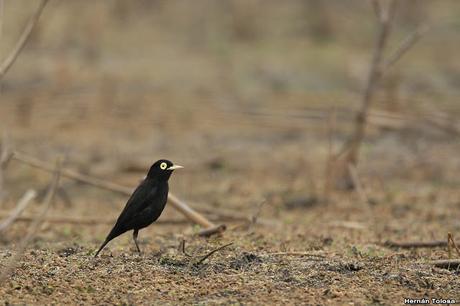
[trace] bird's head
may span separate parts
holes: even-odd
[[[178,165],[174,165],[171,161],[163,159],[161,159],[154,163],[151,167],[147,175],[147,178],[154,178],[164,180],[168,180],[174,170],[177,169],[183,168],[184,167]]]

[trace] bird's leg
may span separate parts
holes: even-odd
[[[138,252],[141,253],[140,249],[138,245],[137,239],[138,235],[138,230],[135,229],[133,232],[133,239],[134,241]]]

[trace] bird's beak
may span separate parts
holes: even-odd
[[[169,170],[174,170],[184,168],[183,166],[178,165],[174,165],[166,169]]]

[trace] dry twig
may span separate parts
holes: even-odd
[[[7,228],[15,221],[19,218],[21,214],[29,204],[36,196],[37,194],[35,190],[30,189],[26,191],[26,192],[21,198],[18,202],[14,210],[4,221],[0,223],[0,232],[4,231]]]
[[[182,239],[179,245],[179,251],[187,257],[191,258],[188,265],[189,267],[194,266],[198,266],[215,253],[233,244],[233,242],[226,244],[214,249],[206,254],[204,255],[200,255],[192,254],[192,255],[186,252],[185,245],[185,239]]]
[[[173,194],[169,193],[168,199],[174,208],[180,212],[184,215],[189,219],[205,228],[203,231],[207,231],[209,235],[225,230],[225,225],[216,225],[200,214],[194,210],[188,205],[184,202],[179,199]],[[214,233],[213,231],[214,228]]]
[[[208,237],[215,234],[221,233],[226,230],[226,225],[224,224],[219,224],[221,225],[216,225],[212,227],[201,230],[198,234],[200,236],[204,237]]]
[[[188,254],[186,251],[185,246],[186,240],[184,239],[182,239],[179,245],[179,249],[181,252],[183,254],[188,257],[192,257],[192,255]]]
[[[28,40],[42,13],[42,12],[48,1],[49,0],[42,0],[33,16],[30,19],[28,23],[24,29],[20,37],[15,46],[7,58],[6,57],[0,67],[0,80],[3,78],[14,62],[25,45]]]
[[[394,52],[387,58],[383,64],[381,69],[383,74],[392,66],[401,59],[404,54],[406,54],[409,49],[415,45],[415,43],[431,28],[427,25],[420,25],[414,32],[410,34],[405,38]]]
[[[378,17],[379,26],[378,27],[378,33],[371,64],[364,92],[362,98],[361,108],[356,115],[354,127],[354,131],[349,141],[344,144],[341,152],[347,152],[343,159],[342,163],[346,165],[350,164],[357,165],[361,144],[364,138],[369,115],[369,111],[376,91],[384,74],[385,70],[396,63],[417,41],[426,31],[427,27],[421,27],[405,39],[401,44],[388,58],[388,60],[384,60],[384,51],[386,47],[392,24],[395,10],[395,0],[389,0],[384,3],[378,0],[373,1],[375,11]],[[353,189],[357,187],[353,185],[353,181],[347,168],[339,166],[340,170],[336,178],[336,187],[343,189]]]
[[[343,161],[345,165],[351,164],[356,165],[358,160],[358,156],[361,144],[364,137],[368,114],[374,94],[381,78],[381,66],[383,59],[383,54],[391,28],[392,19],[394,12],[395,0],[390,0],[385,7],[377,0],[373,1],[378,17],[379,25],[377,38],[372,59],[365,89],[362,98],[362,105],[356,116],[355,121],[354,132],[350,140],[346,143],[341,151],[348,152]],[[355,187],[349,174],[347,167],[342,167],[341,172],[337,178],[336,186],[344,189],[352,189]]]
[[[229,242],[231,243],[226,244],[215,249],[211,251],[207,254],[203,256],[202,257],[200,260],[195,263],[195,265],[199,265],[212,255],[217,252],[233,244],[233,242]]]

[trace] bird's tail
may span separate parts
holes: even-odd
[[[101,246],[96,253],[94,257],[97,257],[98,255],[102,250],[108,243],[111,239],[106,239],[102,245]]]
[[[99,249],[96,253],[94,257],[97,257],[100,252],[110,241],[123,233],[127,231],[123,229],[121,231],[119,226],[118,225],[118,221],[117,223],[112,229]]]

